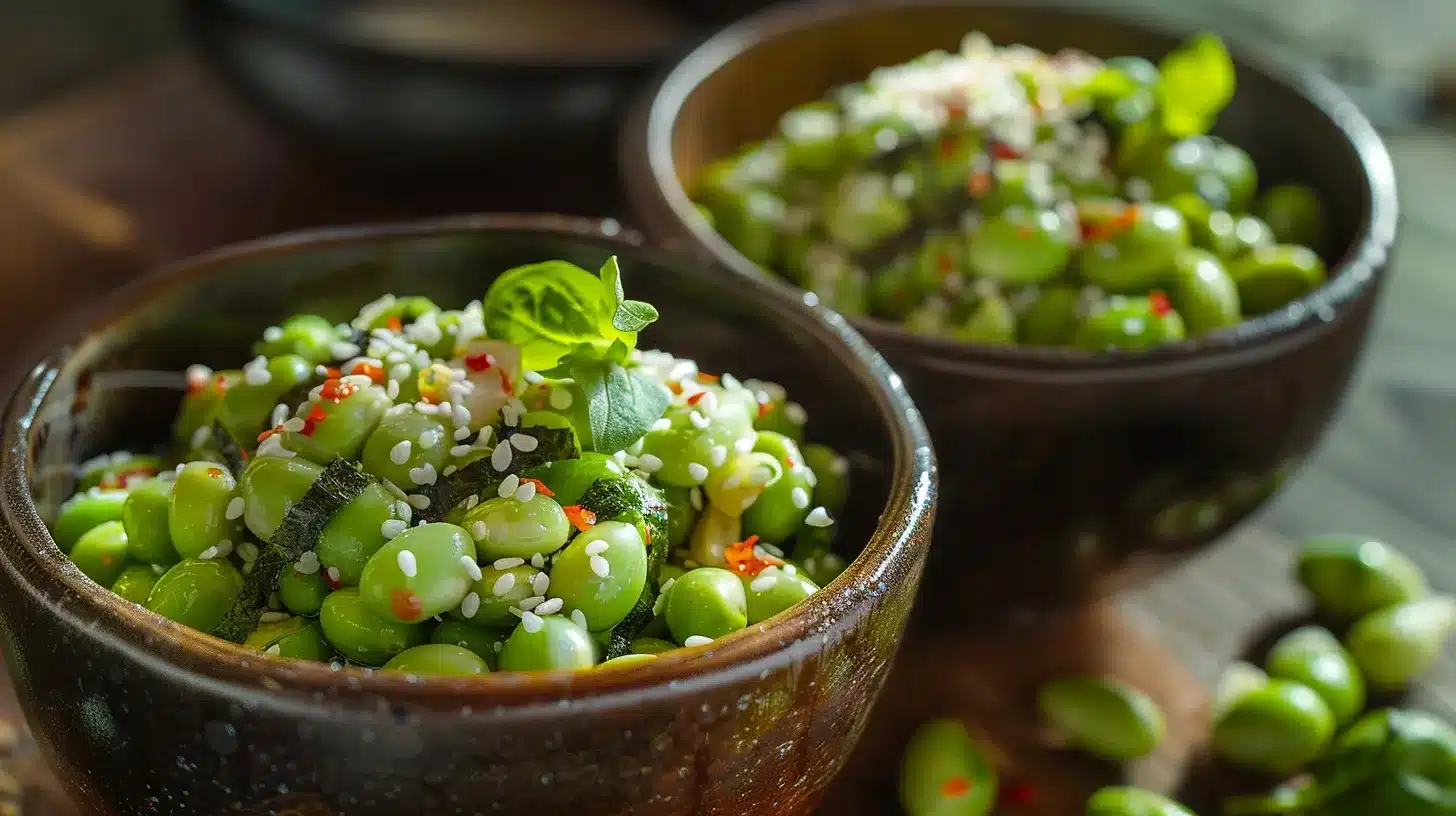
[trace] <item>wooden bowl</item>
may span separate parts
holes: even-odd
[[[809,813],[862,730],[901,638],[927,549],[936,492],[935,467],[925,428],[893,372],[843,320],[764,284],[641,247],[640,238],[607,224],[552,217],[488,216],[292,235],[213,252],[127,289],[35,366],[6,411],[0,478],[0,611],[5,659],[44,754],[87,812],[197,815],[294,813],[382,816],[495,812],[601,814]],[[659,305],[664,316],[643,341],[696,357],[707,366],[779,379],[810,409],[813,433],[861,462],[842,538],[863,550],[844,575],[792,611],[702,648],[671,653],[645,666],[616,671],[504,673],[478,678],[422,678],[272,658],[174,624],[90,582],[60,553],[42,523],[72,489],[72,464],[94,453],[163,439],[182,387],[180,372],[190,361],[223,365],[245,358],[251,337],[299,308],[343,319],[381,292],[418,293],[452,304],[481,296],[494,274],[524,262],[560,257],[594,269],[611,253],[621,257],[628,290]]]
[[[1266,182],[1292,180],[1310,185],[1323,197],[1335,236],[1329,284],[1308,297],[1221,335],[1143,353],[1089,354],[1059,349],[983,347],[916,335],[875,318],[852,321],[901,373],[924,413],[939,451],[948,502],[924,591],[927,623],[986,624],[985,615],[1080,601],[1113,590],[1208,544],[1261,505],[1313,447],[1340,402],[1365,337],[1396,232],[1397,207],[1391,161],[1373,128],[1341,91],[1317,77],[1291,73],[1269,58],[1235,49],[1239,88],[1216,132],[1251,152]],[[999,43],[1023,43],[1050,51],[1073,46],[1096,54],[1162,56],[1185,34],[1092,13],[1080,2],[975,2],[971,0],[864,0],[855,4],[817,3],[778,7],[726,29],[686,57],[649,94],[623,129],[620,153],[633,214],[650,236],[704,254],[747,278],[764,274],[696,217],[686,191],[706,163],[770,134],[782,112],[873,71],[937,48],[955,49],[965,34],[979,29]]]

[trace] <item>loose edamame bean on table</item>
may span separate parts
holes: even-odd
[[[908,816],[985,816],[996,806],[998,794],[998,775],[977,746],[963,724],[955,720],[942,719],[929,722],[917,729],[905,751],[900,770],[899,783],[900,800]]]
[[[1329,707],[1337,725],[1347,724],[1363,711],[1366,697],[1364,678],[1354,659],[1331,632],[1323,628],[1310,626],[1294,630],[1280,639],[1270,651],[1266,665],[1269,676],[1301,683],[1316,691]]]
[[[1456,597],[1436,595],[1375,611],[1357,621],[1346,636],[1346,643],[1356,662],[1372,686],[1382,689],[1403,688],[1431,669],[1442,653],[1456,625]]]
[[[1091,796],[1087,803],[1086,816],[1195,816],[1192,812],[1178,803],[1159,794],[1138,788],[1116,786],[1101,789]]]
[[[1043,685],[1037,695],[1038,708],[1046,724],[1071,745],[1100,758],[1115,761],[1135,759],[1151,753],[1163,739],[1166,729],[1165,718],[1157,704],[1143,692],[1115,679],[1106,677],[1079,676],[1056,679]]]
[[[995,45],[973,32],[954,50],[879,69],[866,79],[783,113],[777,133],[712,163],[694,192],[695,203],[724,238],[750,260],[818,294],[821,302],[852,317],[865,311],[913,331],[983,345],[1056,345],[1092,352],[1142,350],[1214,332],[1287,305],[1323,284],[1326,272],[1316,252],[1331,251],[1319,200],[1307,187],[1280,182],[1259,193],[1259,172],[1246,150],[1208,133],[1228,97],[1185,93],[1178,85],[1192,63],[1206,85],[1212,76],[1234,83],[1237,72],[1219,39],[1198,34],[1156,64],[1140,58],[1101,59],[1065,48],[1052,55],[1020,45]],[[1108,332],[1133,314],[1105,318],[1109,297],[1146,298],[1168,292],[1179,330]]]
[[[1266,684],[1246,691],[1237,699],[1228,703],[1213,728],[1212,743],[1215,752],[1224,759],[1239,766],[1276,775],[1285,775],[1301,769],[1321,754],[1334,734],[1336,725],[1335,718],[1329,707],[1314,689],[1299,683],[1271,678]]]
[[[1408,558],[1393,548],[1377,540],[1358,535],[1323,535],[1304,541],[1297,565],[1297,578],[1313,598],[1315,605],[1324,613],[1343,620],[1351,620],[1372,612],[1418,599],[1427,593],[1427,582],[1420,569]]]
[[[348,662],[405,673],[476,675],[493,670],[569,670],[640,665],[662,651],[703,645],[779,615],[818,591],[817,567],[844,568],[831,546],[834,516],[847,500],[845,457],[824,445],[800,449],[808,414],[779,384],[705,372],[693,361],[637,347],[637,334],[656,318],[651,306],[626,299],[615,258],[594,274],[558,260],[505,271],[479,301],[446,313],[426,298],[383,295],[346,323],[330,323],[322,305],[263,330],[252,360],[229,372],[193,365],[165,454],[107,454],[84,465],[80,492],[62,504],[51,526],[56,542],[90,579],[162,616],[277,658]],[[880,225],[882,203],[844,201],[843,223]],[[783,556],[803,548],[814,553],[816,572]],[[599,377],[612,399],[597,399],[592,380]],[[543,297],[557,306],[536,310]]]

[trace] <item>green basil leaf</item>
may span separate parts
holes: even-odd
[[[610,256],[599,271],[599,278],[611,299],[611,304],[614,310],[625,300],[625,294],[620,276],[620,267],[616,256]]]
[[[603,265],[599,273],[600,280],[611,297],[612,311],[612,327],[621,332],[638,332],[657,320],[660,314],[652,305],[644,302],[626,299],[621,279],[620,269],[616,256],[611,256]]]
[[[1138,82],[1124,71],[1111,67],[1102,67],[1083,88],[1084,92],[1095,98],[1117,99],[1130,95],[1141,88]]]
[[[1204,33],[1194,36],[1164,58],[1159,66],[1161,77],[1158,88],[1163,128],[1171,137],[1180,138],[1207,133],[1218,115],[1233,97],[1236,83],[1235,67],[1221,39],[1214,34]]]
[[[584,387],[588,398],[588,413],[592,434],[592,445],[598,453],[613,453],[626,448],[647,432],[665,413],[672,395],[667,388],[638,369],[628,369],[618,364],[609,364],[588,373],[590,387]],[[578,385],[584,380],[577,378]]]
[[[636,344],[635,333],[618,330],[611,323],[617,304],[597,277],[574,265],[563,261],[550,261],[515,268],[504,273],[490,286],[483,303],[484,323],[490,337],[509,342],[521,348],[524,368],[538,371],[552,367],[571,350],[584,343],[602,351],[619,339],[630,348]]]

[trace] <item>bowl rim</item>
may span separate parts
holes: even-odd
[[[1253,72],[1295,94],[1340,132],[1359,165],[1368,206],[1349,246],[1323,286],[1280,309],[1215,333],[1142,351],[1122,350],[1091,352],[1059,347],[989,346],[912,333],[895,322],[866,316],[850,318],[850,322],[890,356],[915,355],[921,363],[946,373],[1015,376],[1054,383],[1149,379],[1227,367],[1280,355],[1331,330],[1383,279],[1399,225],[1394,163],[1373,125],[1337,84],[1270,51],[1232,40],[1228,45],[1239,71]],[[817,25],[902,12],[950,8],[1018,10],[1035,9],[1103,21],[1152,34],[1173,37],[1194,27],[1190,16],[1150,15],[1137,18],[1089,9],[1077,0],[860,0],[852,5],[829,0],[803,0],[749,15],[701,43],[641,94],[621,127],[619,151],[624,187],[635,214],[652,237],[708,257],[744,276],[770,279],[778,286],[814,299],[812,294],[755,265],[695,215],[694,205],[677,176],[672,148],[673,130],[685,101],[711,75],[764,43],[796,35]]]
[[[648,247],[641,234],[623,228],[614,220],[544,214],[477,214],[298,231],[225,246],[166,266],[133,281],[50,333],[67,339],[35,361],[7,404],[3,421],[4,455],[0,462],[0,567],[48,613],[69,619],[70,627],[110,639],[135,659],[163,671],[188,672],[197,680],[316,692],[332,689],[345,696],[385,696],[402,701],[456,705],[486,700],[503,709],[582,699],[627,706],[765,675],[818,650],[869,612],[889,577],[925,559],[938,488],[936,462],[927,429],[898,375],[840,315],[757,281],[705,270],[704,277],[772,310],[819,341],[844,345],[854,363],[853,374],[869,391],[879,418],[890,435],[892,463],[886,505],[862,552],[839,577],[790,611],[696,649],[678,649],[654,660],[613,670],[498,672],[476,677],[418,676],[270,657],[178,624],[127,601],[91,581],[62,554],[42,522],[31,496],[27,468],[30,427],[52,384],[80,341],[105,329],[155,295],[205,279],[217,269],[238,261],[382,241],[475,234],[518,234],[590,244],[659,264],[705,264],[699,259]]]

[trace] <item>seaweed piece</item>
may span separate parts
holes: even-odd
[[[276,589],[285,569],[296,563],[302,554],[314,548],[327,525],[338,511],[362,493],[373,481],[355,462],[337,458],[328,465],[299,501],[289,510],[270,541],[262,547],[251,574],[247,578],[235,604],[212,631],[214,636],[240,644],[256,629],[260,617],[268,608],[268,598]]]
[[[583,495],[580,505],[594,513],[599,521],[623,521],[637,526],[647,546],[648,564],[648,578],[642,593],[627,616],[613,627],[607,639],[606,660],[629,653],[631,641],[639,635],[652,620],[659,590],[659,574],[668,553],[670,539],[668,529],[668,505],[662,493],[637,476],[629,475],[621,478],[599,479]]]
[[[220,459],[220,463],[224,465],[236,476],[240,476],[246,466],[247,457],[243,449],[222,426],[219,422],[214,421],[212,433],[210,439],[214,444],[208,452],[214,454]]]
[[[472,495],[492,495],[507,476],[550,462],[578,458],[574,432],[568,428],[549,428],[532,425],[529,434],[537,440],[537,446],[528,452],[512,447],[512,459],[503,470],[498,470],[490,457],[481,458],[463,467],[431,486],[417,492],[430,498],[428,506],[419,513],[420,517],[432,522],[441,520],[455,507]],[[524,431],[511,428],[498,428],[497,437],[501,444],[510,444],[508,437]]]

